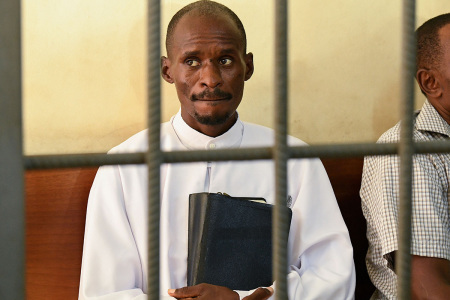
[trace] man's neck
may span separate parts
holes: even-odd
[[[449,111],[443,106],[439,100],[440,99],[428,99],[429,103],[433,106],[442,118],[449,124],[450,124],[450,111]]]

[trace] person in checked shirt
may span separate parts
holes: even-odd
[[[449,203],[450,153],[430,153],[413,156],[412,212],[411,263],[411,294],[413,299],[450,299],[450,210]],[[397,250],[399,187],[399,158],[396,154],[387,156],[373,156],[365,158],[361,190],[362,208],[367,221],[367,234],[369,245],[366,261],[369,275],[377,289],[371,299],[397,299],[397,277],[395,271],[395,255]],[[422,92],[427,98],[421,110],[415,113],[413,137],[415,141],[425,141],[444,140],[450,138],[450,13],[431,18],[416,30],[417,44],[417,59],[416,80]],[[399,123],[379,137],[378,143],[393,143],[399,141],[400,131]]]

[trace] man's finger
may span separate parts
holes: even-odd
[[[201,289],[198,285],[196,286],[189,286],[177,289],[170,289],[168,290],[168,294],[173,297],[178,299],[181,298],[185,298],[192,297],[192,298],[196,297],[200,295],[200,289]]]
[[[255,290],[252,294],[243,298],[243,300],[265,300],[271,297],[274,291],[272,287],[269,287],[265,288],[259,288]]]

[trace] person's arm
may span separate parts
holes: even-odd
[[[80,283],[79,300],[108,299],[147,299],[143,292],[144,281],[141,263],[134,238],[130,227],[125,208],[123,190],[118,166],[106,166],[100,168],[92,186],[88,202]]]
[[[413,255],[411,259],[411,291],[412,299],[416,300],[423,299],[450,299],[450,261],[444,259]]]
[[[293,215],[289,239],[290,261],[290,271],[287,278],[289,299],[353,299],[356,278],[353,259],[353,250],[348,233],[326,172],[320,160],[316,159],[298,160],[289,164],[288,174],[290,174],[289,183],[290,187],[298,186],[298,193],[292,206]],[[294,195],[292,187],[289,192]]]

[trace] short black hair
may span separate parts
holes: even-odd
[[[169,54],[173,41],[173,35],[176,25],[178,24],[182,17],[191,12],[195,11],[196,14],[203,16],[212,16],[223,15],[229,17],[235,24],[241,35],[242,40],[244,48],[244,54],[246,51],[246,47],[247,43],[245,30],[243,24],[235,13],[230,9],[224,5],[221,4],[214,1],[206,0],[200,0],[187,5],[178,11],[172,18],[168,25],[166,37],[166,44],[167,54]]]
[[[419,27],[416,31],[417,46],[416,63],[416,70],[423,68],[427,69],[434,68],[438,69],[443,56],[443,49],[440,41],[439,30],[448,24],[450,24],[450,13],[446,13],[435,17],[427,21]]]

